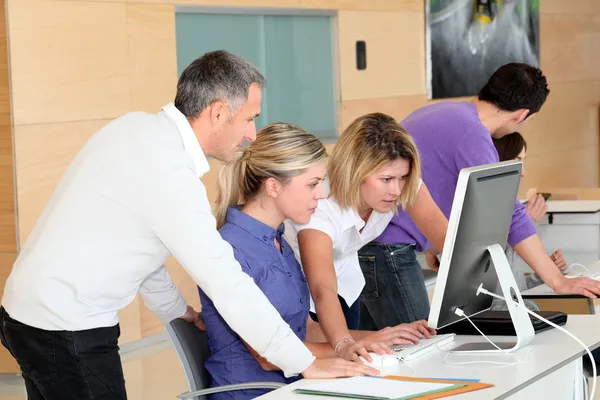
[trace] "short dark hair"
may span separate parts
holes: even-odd
[[[251,84],[256,83],[262,88],[266,86],[265,78],[254,65],[240,57],[223,50],[206,53],[191,63],[182,73],[178,81],[174,106],[187,117],[196,118],[204,109],[217,100],[226,101],[236,113],[239,107],[247,101],[248,91]]]
[[[498,139],[493,139],[494,145],[495,146],[499,156],[499,161],[505,161],[512,160],[516,159],[523,149],[527,150],[527,143],[523,136],[518,132],[513,132],[515,133],[508,134]]]
[[[525,109],[529,110],[529,115],[533,114],[539,111],[546,100],[549,93],[547,81],[541,70],[523,63],[509,63],[496,70],[485,85],[480,91],[478,95],[479,100],[485,101],[494,105],[500,109],[506,111],[515,111],[521,109]]]

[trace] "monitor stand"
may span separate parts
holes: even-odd
[[[501,287],[504,299],[512,299],[520,305],[518,305],[509,300],[506,302],[516,334],[516,341],[504,341],[498,342],[491,340],[503,350],[499,350],[488,342],[466,343],[451,350],[452,353],[477,353],[475,354],[488,353],[513,352],[527,345],[533,341],[535,332],[514,277],[503,248],[498,243],[487,247]],[[477,295],[481,293],[478,288]],[[491,290],[496,288],[485,288]]]

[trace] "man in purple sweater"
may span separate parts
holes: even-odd
[[[415,111],[402,121],[402,126],[413,136],[421,157],[422,178],[435,202],[448,219],[450,214],[460,169],[499,162],[498,154],[493,144],[492,137],[497,138],[516,131],[539,111],[546,99],[549,92],[546,80],[539,69],[524,64],[512,63],[499,68],[481,90],[476,98],[468,102],[445,101],[425,106]],[[399,215],[394,217],[382,235],[359,251],[360,258],[364,261],[375,259],[377,275],[386,276],[392,271],[397,279],[380,283],[379,298],[361,298],[361,329],[377,329],[427,318],[429,311],[429,303],[420,266],[416,258],[415,251],[423,251],[429,248],[427,240],[414,224],[406,212],[400,210]],[[564,277],[547,254],[523,205],[517,201],[515,207],[508,240],[509,244],[555,292],[581,294],[590,297],[600,293],[600,283],[586,278],[570,279]]]

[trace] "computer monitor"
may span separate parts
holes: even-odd
[[[500,284],[503,298],[511,298],[522,304],[523,308],[508,300],[507,304],[517,335],[517,340],[512,342],[495,343],[504,350],[515,350],[531,342],[534,336],[533,326],[525,308],[509,264],[505,255],[505,249],[516,201],[522,166],[520,161],[508,161],[498,163],[463,169],[459,175],[440,264],[428,322],[430,327],[439,329],[466,318],[458,315],[455,310],[459,309],[470,317],[490,309],[493,298],[478,291],[480,286],[494,293]],[[495,351],[490,343],[471,343],[454,349],[454,351]]]

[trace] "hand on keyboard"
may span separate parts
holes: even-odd
[[[403,344],[414,343],[418,343],[422,337],[429,338],[433,335],[435,335],[435,330],[428,328],[427,322],[422,320],[423,321],[418,321],[408,324],[401,324],[394,327],[388,327],[373,333],[364,338],[365,341],[372,342],[379,342],[389,346]]]
[[[439,346],[445,344],[454,340],[455,334],[447,334],[437,335],[427,339],[423,339],[417,344],[412,344],[396,346],[392,347],[397,353],[399,359],[405,361],[414,359],[423,355],[435,349]]]
[[[359,362],[361,357],[370,362],[372,361],[370,354],[376,354],[383,355],[388,354],[392,355],[395,354],[390,347],[382,343],[365,340],[360,340],[362,341],[344,343],[340,345],[338,351],[339,357],[349,361]]]
[[[400,363],[400,360],[396,354],[389,354],[381,355],[374,353],[370,353],[372,360],[371,362],[367,362],[364,358],[361,357],[361,361],[366,365],[372,368],[380,370],[387,367],[391,367],[396,365]]]

